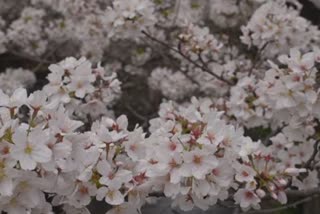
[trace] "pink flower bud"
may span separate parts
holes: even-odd
[[[279,184],[282,186],[286,186],[287,185],[287,181],[285,179],[281,178],[282,179],[278,179]]]
[[[286,204],[287,202],[287,197],[284,191],[280,191],[279,193],[278,191],[278,195],[277,200],[282,204]]]
[[[261,189],[257,189],[256,192],[257,195],[261,198],[265,197],[266,194],[265,191]]]
[[[277,195],[273,192],[269,195],[274,199],[277,200],[278,199]]]

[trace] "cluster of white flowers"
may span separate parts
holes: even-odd
[[[150,0],[133,0],[129,2],[122,0],[117,0],[112,3],[112,7],[109,7],[106,12],[105,21],[107,25],[110,28],[109,37],[115,36],[114,37],[122,39],[127,38],[137,38],[141,34],[141,30],[145,30],[153,26],[156,20],[154,16],[154,6]]]
[[[2,89],[6,94],[10,95],[18,88],[29,88],[33,86],[35,84],[36,80],[35,74],[31,71],[26,69],[20,68],[15,69],[11,68],[7,68],[4,72],[0,74],[0,89]]]
[[[298,49],[295,48],[290,50],[290,56],[285,55],[279,56],[279,60],[286,68],[280,68],[276,64],[271,63],[272,68],[266,72],[265,77],[260,83],[257,92],[274,110],[279,111],[284,110],[291,115],[295,115],[301,117],[306,116],[312,112],[313,107],[318,99],[318,90],[316,86],[316,74],[318,71],[315,66],[315,56],[313,52],[310,52],[302,55]],[[289,121],[290,117],[283,120]]]
[[[68,204],[77,208],[83,207],[89,204],[92,196],[96,196],[98,200],[104,198],[109,204],[116,205],[123,203],[125,196],[137,185],[134,181],[133,167],[135,158],[130,161],[128,156],[123,155],[122,149],[129,150],[130,146],[144,138],[140,128],[131,133],[126,130],[126,117],[121,117],[116,121],[106,118],[93,124],[91,132],[79,133],[75,131],[84,123],[69,118],[68,114],[63,107],[63,102],[57,103],[49,97],[42,91],[36,91],[28,97],[25,89],[19,88],[10,97],[1,92],[1,127],[0,196],[1,200],[0,210],[10,213],[52,213],[50,204],[46,201],[46,197],[53,198],[52,205]],[[23,118],[19,118],[19,109],[23,106],[27,106],[29,110],[29,117],[25,123]],[[114,129],[108,133],[108,128]]]
[[[278,59],[282,65],[278,65],[270,61],[269,62],[271,68],[266,70],[263,78],[258,78],[258,76],[244,77],[238,81],[236,85],[230,88],[230,98],[222,98],[227,105],[224,109],[229,117],[235,117],[237,122],[249,127],[266,126],[270,125],[274,128],[281,127],[284,123],[295,129],[304,128],[306,136],[312,136],[315,132],[315,120],[318,120],[319,116],[317,108],[319,101],[318,95],[319,91],[317,84],[317,70],[316,66],[319,62],[316,51],[303,54],[296,48],[290,49],[290,55],[281,55]]]
[[[191,59],[196,59],[199,57],[206,57],[206,55],[210,54],[214,54],[219,51],[219,50],[222,46],[212,34],[210,34],[209,28],[201,28],[195,25],[191,24],[186,28],[186,32],[179,34],[179,38],[181,42],[181,46],[180,48],[182,53],[190,56]],[[202,59],[205,60],[207,59]]]
[[[160,196],[172,199],[173,205],[186,212],[195,207],[205,210],[214,205],[239,207],[244,210],[265,208],[265,200],[273,199],[283,204],[288,203],[291,191],[307,193],[311,189],[319,188],[320,104],[319,90],[320,42],[320,29],[302,15],[304,2],[296,0],[210,0],[206,1],[186,0],[34,0],[22,2],[15,0],[0,0],[0,57],[2,61],[0,78],[0,211],[10,214],[53,213],[55,206],[67,213],[81,212],[95,198],[114,207],[108,213],[139,214],[143,205],[154,201]],[[131,116],[144,122],[141,127],[131,120]],[[47,81],[35,79],[47,74]],[[14,7],[17,2],[22,7]],[[122,107],[130,111],[124,113]],[[157,110],[159,117],[154,118]],[[147,105],[151,110],[143,109]]]
[[[305,49],[307,47],[314,41],[319,41],[319,31],[317,27],[313,25],[307,20],[299,15],[299,9],[295,9],[294,7],[301,8],[299,3],[294,1],[294,6],[288,6],[286,1],[281,0],[277,1],[268,1],[257,9],[246,26],[242,27],[243,36],[241,38],[243,43],[249,46],[254,46],[260,49],[266,45],[270,46],[265,54],[270,57],[273,57],[279,54],[287,53],[289,47],[297,47]]]
[[[57,102],[63,102],[70,113],[74,113],[78,116],[84,118],[89,114],[91,118],[95,119],[103,115],[108,115],[107,106],[112,104],[119,96],[121,92],[120,85],[120,81],[116,78],[117,76],[115,72],[109,73],[102,67],[99,64],[97,68],[92,68],[92,64],[84,58],[78,60],[72,57],[70,57],[59,63],[48,66],[51,72],[48,76],[49,83],[43,89],[51,99]]]
[[[248,17],[248,15],[252,13],[256,8],[257,6],[262,5],[260,4],[266,1],[267,0],[250,0],[246,1],[228,0],[210,0],[210,11],[209,18],[216,24],[220,27],[225,28],[234,27],[245,22]]]
[[[21,10],[15,11],[14,4],[2,3],[9,7],[0,13],[0,53],[5,52],[6,48],[10,51],[18,49],[25,53],[34,56],[40,56],[50,50],[55,49],[55,45],[62,45],[68,40],[72,47],[79,46],[75,48],[80,50],[78,56],[84,56],[95,60],[96,62],[101,60],[105,53],[106,48],[109,44],[109,40],[126,39],[136,40],[140,35],[141,30],[152,29],[156,22],[154,3],[150,0],[137,0],[128,2],[124,0],[108,1],[91,0],[85,2],[81,0],[74,1],[52,0],[35,0]],[[2,21],[1,16],[5,17],[6,12],[10,10],[17,12],[19,17],[15,19],[9,17],[6,24],[8,27],[2,31]],[[59,54],[64,57],[68,56],[68,53],[59,52]]]
[[[17,46],[17,47],[22,49],[26,53],[31,53],[31,55],[39,55],[43,54],[46,50],[47,42],[46,38],[42,38],[46,35],[40,34],[39,33],[44,25],[43,21],[43,17],[45,16],[45,11],[41,9],[31,8],[33,7],[26,7],[21,13],[20,18],[11,23],[6,35],[9,42],[11,42],[13,46]],[[9,47],[12,48],[17,48],[15,47]]]
[[[237,121],[241,122],[247,127],[254,127],[267,125],[272,115],[271,109],[262,99],[258,99],[257,90],[258,85],[253,77],[246,77],[238,81],[238,84],[231,88],[230,93],[230,99],[226,103],[228,110],[228,114],[237,118]]]
[[[232,197],[242,208],[247,209],[251,207],[258,208],[262,197],[268,192],[277,200],[285,203],[285,195],[281,188],[293,174],[298,176],[299,168],[283,168],[283,165],[273,161],[272,157],[263,154],[264,150],[259,150],[260,144],[243,135],[241,129],[237,130],[220,119],[222,113],[214,110],[210,101],[199,102],[194,98],[190,106],[176,110],[172,103],[162,104],[159,114],[162,117],[151,120],[151,136],[146,139],[143,130],[137,127],[132,131],[127,131],[128,121],[124,115],[115,120],[103,117],[92,124],[91,130],[83,133],[76,132],[84,123],[70,119],[64,107],[64,99],[60,97],[57,103],[57,97],[47,96],[44,91],[36,91],[28,96],[25,89],[19,88],[10,97],[1,91],[1,125],[0,210],[10,213],[26,213],[30,212],[50,213],[53,205],[67,204],[79,209],[89,204],[93,196],[119,209],[130,206],[132,210],[139,210],[146,200],[149,194],[155,191],[163,191],[166,197],[170,197],[183,210],[189,210],[196,206],[203,209]],[[18,110],[24,106],[29,108],[28,118],[21,117]],[[265,162],[279,166],[275,169],[265,167]],[[46,197],[52,198],[52,205],[46,201]],[[229,194],[230,189],[235,192],[233,196]],[[91,67],[86,67],[86,71],[91,71]],[[264,181],[265,186],[257,185]],[[303,189],[302,184],[296,184]]]
[[[184,98],[186,94],[190,94],[196,87],[192,81],[187,79],[187,77],[180,71],[173,72],[172,70],[165,68],[157,68],[152,71],[150,78],[149,76],[149,84],[151,88],[156,89],[161,91],[165,97],[175,100],[182,99]]]
[[[216,204],[218,200],[224,200],[229,198],[229,189],[237,190],[239,185],[238,182],[248,185],[254,180],[255,173],[251,167],[241,164],[238,160],[248,161],[248,153],[254,152],[260,143],[254,143],[248,138],[243,137],[241,130],[235,130],[234,127],[225,124],[220,118],[222,112],[215,111],[212,107],[212,103],[208,100],[200,103],[196,99],[192,99],[192,104],[187,107],[178,109],[171,103],[166,103],[162,104],[159,112],[160,117],[150,121],[151,125],[150,129],[151,133],[147,143],[147,153],[146,160],[151,163],[147,170],[146,176],[155,177],[156,190],[164,192],[165,196],[174,199],[174,203],[185,211],[190,210],[195,206],[205,210],[210,206]],[[239,178],[248,170],[248,174],[246,179]],[[163,176],[161,180],[157,177]]]
[[[190,210],[195,206],[205,210],[217,203],[231,198],[245,210],[252,208],[259,209],[261,201],[267,194],[284,204],[288,201],[284,191],[289,180],[305,170],[295,168],[295,164],[305,163],[307,156],[300,157],[287,156],[279,161],[278,156],[281,152],[273,147],[266,147],[259,142],[253,142],[249,137],[244,137],[241,129],[237,129],[221,120],[222,112],[217,112],[211,100],[205,100],[201,102],[193,98],[190,105],[178,109],[171,103],[162,103],[159,113],[160,117],[150,121],[151,125],[150,129],[151,135],[147,140],[146,158],[147,164],[146,175],[154,179],[154,190],[164,192],[165,196],[173,199],[175,204],[185,211]],[[289,161],[293,161],[291,165],[283,164]],[[307,186],[299,185],[303,189],[307,189]],[[302,148],[294,150],[297,154]],[[315,178],[312,185],[318,182]],[[299,182],[301,180],[294,178]]]

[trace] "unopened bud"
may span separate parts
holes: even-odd
[[[268,186],[271,191],[274,191],[276,189],[274,184],[269,183]]]
[[[117,161],[119,162],[116,162],[116,166],[118,167],[122,167],[126,164],[125,163],[121,161]]]
[[[261,198],[265,197],[266,194],[265,191],[261,189],[257,189],[256,192],[257,195]]]
[[[278,199],[277,195],[273,192],[269,195],[274,199],[277,200]]]
[[[281,179],[278,180],[279,184],[283,186],[286,186],[287,185],[287,181],[286,180],[281,178]]]
[[[306,172],[306,169],[302,168],[301,169],[295,168],[288,168],[283,172],[285,173],[292,176],[297,176],[301,173]]]

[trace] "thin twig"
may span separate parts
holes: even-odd
[[[42,66],[46,63],[50,64],[52,64],[47,62],[49,62],[48,59],[49,58],[54,54],[57,50],[68,42],[68,40],[66,40],[57,45],[43,57],[45,59],[41,62],[39,62],[39,64],[33,69],[31,70],[34,72],[35,72],[39,71]]]
[[[225,201],[218,200],[217,203],[218,206],[229,209],[235,209],[235,208],[239,206],[235,204],[234,203],[233,201],[229,201],[225,200]]]
[[[198,86],[199,87],[200,86],[199,82],[198,82],[194,79],[193,78],[193,77],[188,74],[189,73],[182,71],[180,68],[179,70],[180,72],[184,74],[187,78],[188,79],[194,84]]]
[[[317,154],[318,154],[319,150],[319,146],[320,140],[317,140],[314,145],[313,148],[313,152],[309,159],[308,160],[304,165],[304,168],[308,168],[308,169],[310,168],[312,163],[315,159]]]
[[[181,69],[180,68],[180,64],[179,66],[177,60],[172,58],[173,57],[169,57],[169,56],[164,54],[161,50],[157,49],[158,48],[151,47],[152,50],[159,53],[164,59],[166,59],[170,60],[170,62],[172,65],[173,63],[177,70],[178,70],[184,74],[190,81],[198,86],[200,86],[200,85],[193,77],[189,75],[187,71],[185,72]]]
[[[160,192],[151,192],[153,193],[149,193],[148,196],[151,197],[155,197],[160,198],[165,197],[164,193]]]
[[[317,194],[320,194],[320,188],[315,188],[315,189],[299,190],[286,190],[286,195],[289,197],[305,197]]]
[[[176,22],[179,15],[181,4],[181,0],[177,0],[179,1],[176,1],[175,10],[175,14],[172,24],[172,26],[174,26]]]
[[[253,61],[253,64],[249,72],[248,76],[250,77],[253,72],[253,71],[255,68],[260,66],[259,59],[258,59],[261,54],[263,51],[272,41],[267,41],[258,51],[258,53],[256,53]]]
[[[142,31],[143,34],[153,41],[154,41],[169,49],[170,50],[175,51],[173,52],[177,53],[189,62],[195,66],[201,69],[201,70],[210,74],[221,81],[224,82],[229,85],[234,85],[232,82],[228,80],[221,77],[206,67],[203,66],[194,61],[180,51],[172,47],[166,43],[155,38],[149,34],[145,31]]]
[[[307,202],[310,201],[315,198],[319,196],[317,195],[313,195],[315,196],[310,196],[294,202],[290,204],[276,208],[266,209],[255,211],[243,212],[243,213],[247,214],[251,214],[268,213],[272,213],[277,212],[291,208],[293,208],[299,205]]]
[[[41,63],[53,63],[50,61],[44,60],[37,57],[28,55],[23,53],[17,52],[11,49],[8,49],[8,53],[9,53],[17,57],[22,58],[27,60],[36,62]]]
[[[145,121],[149,119],[147,118],[136,111],[128,104],[125,104],[125,108],[130,112],[137,118],[142,121]]]

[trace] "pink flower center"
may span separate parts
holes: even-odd
[[[176,168],[178,165],[174,159],[172,159],[169,163],[170,167],[172,168]]]
[[[7,146],[6,146],[1,150],[1,154],[4,155],[9,154],[10,150],[11,149]]]
[[[133,145],[130,145],[130,149],[131,151],[135,151],[137,148],[135,144],[131,144]]]
[[[193,162],[198,165],[200,165],[202,162],[202,157],[200,156],[195,155],[193,158]]]
[[[108,176],[109,179],[112,180],[115,178],[115,174],[114,173],[110,173]]]
[[[245,194],[245,198],[250,199],[251,199],[255,196],[254,195],[251,191],[246,191]]]
[[[294,76],[293,79],[293,81],[298,82],[300,81],[300,76]],[[304,69],[303,68],[303,70],[304,70]]]
[[[88,194],[88,188],[87,188],[84,186],[82,186],[79,190],[80,193],[84,195],[87,194]]]
[[[149,163],[153,165],[157,164],[159,162],[157,161],[152,159],[148,161],[150,162]]]
[[[175,151],[177,147],[177,145],[175,143],[171,142],[169,146],[169,148],[171,151]]]
[[[213,175],[218,176],[219,176],[220,172],[218,169],[213,169],[212,172]]]
[[[249,175],[249,173],[245,171],[243,171],[242,174],[244,177],[248,177]]]

